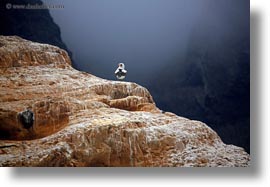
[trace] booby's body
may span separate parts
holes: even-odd
[[[118,79],[123,80],[125,77],[127,73],[127,70],[125,70],[125,65],[123,63],[119,63],[118,66],[118,67],[115,72],[115,74],[117,78]]]

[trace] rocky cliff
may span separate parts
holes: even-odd
[[[216,133],[204,123],[183,118],[169,112],[164,112],[156,107],[152,97],[147,89],[134,83],[105,80],[83,72],[72,69],[70,60],[66,52],[60,48],[45,44],[34,43],[15,36],[0,36],[0,139],[0,166],[182,166],[186,167],[193,166],[223,166],[227,167],[242,166],[250,166],[250,156],[242,148],[224,144]],[[18,115],[27,108],[34,112],[34,125],[29,129],[24,127]]]

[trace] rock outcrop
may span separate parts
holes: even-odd
[[[5,37],[0,35],[0,139],[0,166],[186,166],[223,166],[227,167],[242,166],[250,166],[250,156],[242,148],[224,144],[217,134],[204,123],[183,118],[169,112],[164,112],[157,108],[152,97],[147,89],[134,83],[105,80],[83,72],[72,69],[69,57],[65,51],[51,45],[34,43],[14,36]],[[33,128],[25,129],[18,117],[19,113],[29,108],[34,112],[35,118]]]

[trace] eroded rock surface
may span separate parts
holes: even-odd
[[[249,166],[250,156],[241,148],[231,145],[224,144],[216,133],[204,123],[183,118],[168,112],[163,113],[155,105],[153,99],[147,89],[134,83],[105,80],[86,73],[72,69],[70,60],[66,52],[54,46],[35,43],[16,37],[0,37],[0,139],[0,166],[7,166]],[[25,129],[18,118],[18,114],[29,108],[36,114],[33,128]]]

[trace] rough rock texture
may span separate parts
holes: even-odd
[[[231,145],[224,144],[216,133],[204,123],[183,118],[168,112],[163,112],[157,108],[149,92],[144,88],[134,83],[105,80],[86,73],[75,70],[69,65],[71,64],[66,52],[54,46],[30,42],[17,37],[0,37],[0,139],[0,166],[227,166],[249,166],[250,156],[241,148]],[[23,111],[29,107],[35,114],[34,126],[30,129],[24,129],[18,117],[19,112]]]

